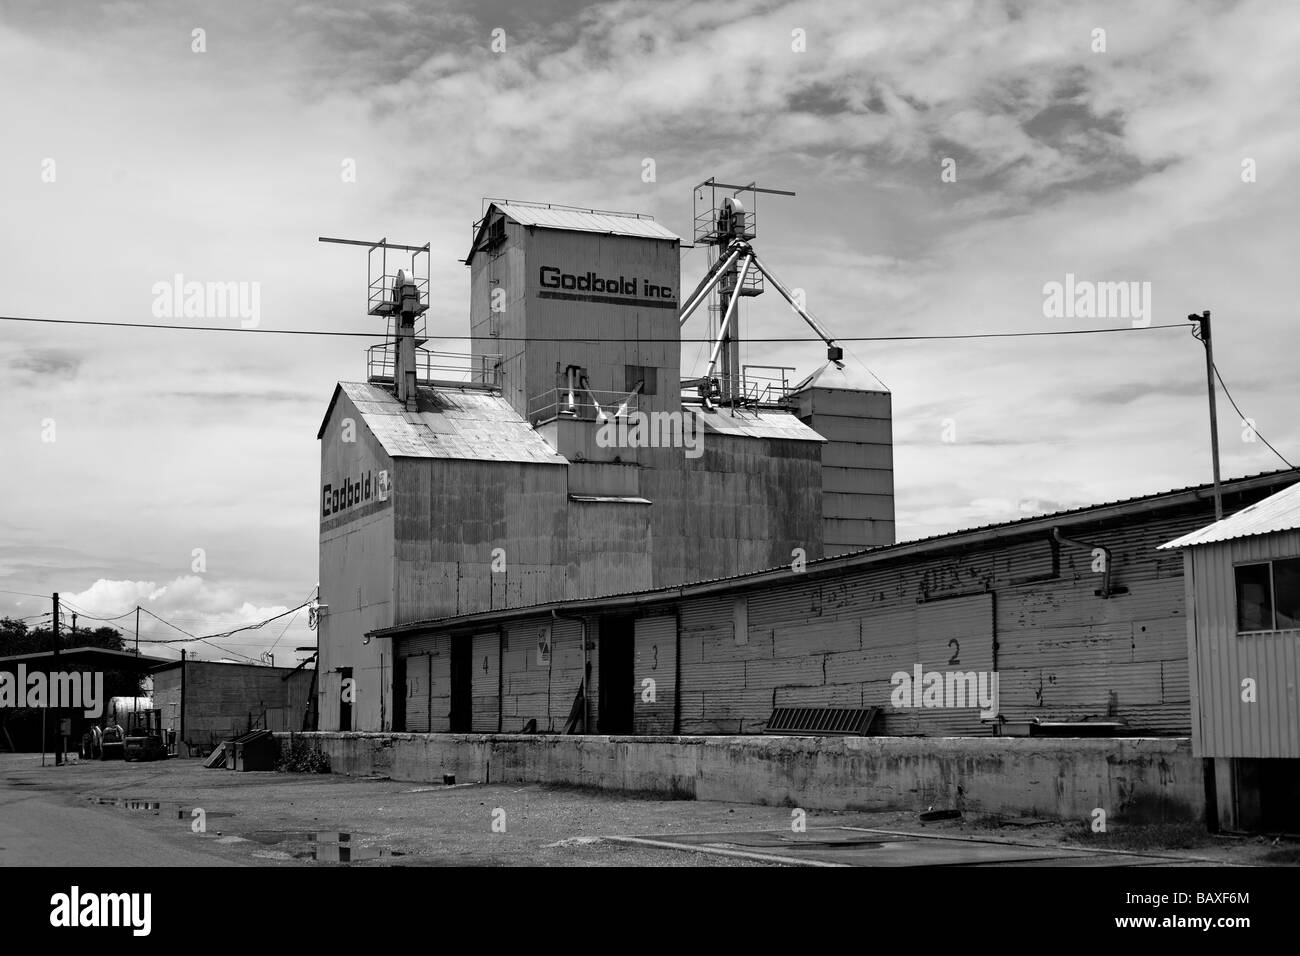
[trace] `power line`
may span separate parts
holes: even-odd
[[[834,338],[835,342],[890,342],[991,339],[1142,332],[1187,327],[1180,324],[1157,325],[1005,332],[960,333],[925,335],[865,336]],[[385,338],[381,333],[317,330],[269,329],[228,326],[184,326],[149,323],[128,323],[85,320],[65,320],[30,317],[0,316],[0,321],[28,322],[32,323],[189,331]],[[429,340],[482,342],[520,342],[557,343],[590,342],[665,344],[714,343],[713,338],[651,338],[637,337],[607,338],[507,336],[431,335]],[[819,336],[747,338],[748,343],[806,343],[823,341]]]
[[[1214,374],[1230,403],[1244,424],[1251,420],[1240,410],[1216,365],[1212,365]],[[1249,426],[1253,432],[1272,452],[1292,470],[1300,470],[1276,449],[1253,425]]]
[[[133,607],[118,615],[110,617],[99,617],[91,614],[85,611],[77,605],[61,596],[60,602],[67,605],[77,612],[79,618],[86,618],[92,620],[104,622],[111,622],[127,616],[134,613],[135,608]]]
[[[190,640],[162,640],[154,639],[143,642],[147,643],[165,645],[199,642],[207,644],[225,653],[256,663],[256,659],[217,644],[205,637],[196,636],[164,619],[145,608],[139,608],[146,614],[180,633],[185,634]]]
[[[265,652],[269,655],[283,638],[296,619],[299,611],[310,603],[317,589],[313,587],[313,591],[306,598],[303,605],[296,610],[276,639]]]
[[[170,640],[152,639],[146,643],[166,645],[196,642],[202,642],[225,652],[252,662],[258,663],[257,659],[247,656],[215,642],[214,638],[225,638],[242,631],[258,629],[274,621],[291,614],[296,617],[296,613],[311,602],[306,601],[300,605],[260,622],[239,627],[225,632],[203,636],[195,635],[162,618],[145,608],[140,608],[146,614],[185,636],[190,640],[174,639]]]
[[[33,597],[45,600],[51,599],[51,594],[36,594],[28,592],[0,589],[0,593],[12,594]]]

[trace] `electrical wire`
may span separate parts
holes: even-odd
[[[61,596],[59,604],[68,606],[77,612],[79,618],[85,618],[98,621],[107,622],[111,622],[132,614],[136,611],[134,606],[121,614],[110,617],[99,617],[91,614],[72,602]]]
[[[145,608],[140,608],[144,613],[178,632],[187,636],[190,640],[163,640],[159,639],[141,640],[142,643],[165,645],[201,642],[209,645],[221,651],[254,663],[259,663],[256,659],[224,647],[205,637],[196,636],[164,619]]]
[[[29,592],[16,591],[12,590],[0,589],[0,593],[19,595],[33,597],[41,599],[48,600],[51,598],[51,594],[36,594]]]
[[[1244,424],[1251,420],[1240,410],[1216,365],[1212,364],[1214,374],[1230,403]],[[1253,425],[1249,425],[1253,433],[1283,462],[1292,470],[1300,470],[1276,449]]]
[[[889,342],[993,339],[1144,332],[1164,329],[1187,328],[1181,324],[1162,324],[1158,325],[1006,332],[961,333],[924,335],[866,336],[834,338],[834,342]],[[386,334],[366,332],[248,328],[230,326],[184,326],[149,323],[127,323],[86,320],[66,320],[30,317],[0,316],[0,321],[26,322],[48,324],[191,331],[356,337],[387,339]],[[445,341],[516,342],[560,343],[587,342],[670,344],[713,343],[711,338],[594,338],[566,337],[441,335],[437,338]],[[794,337],[771,337],[747,339],[752,343],[802,343],[823,341],[819,336],[798,336]]]
[[[313,588],[312,592],[308,596],[303,605],[298,608],[294,615],[286,624],[276,639],[265,652],[269,655],[283,638],[296,619],[298,611],[301,611],[303,607],[310,605],[313,597],[316,593],[317,588]]]

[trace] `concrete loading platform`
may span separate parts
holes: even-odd
[[[924,810],[931,807],[956,809],[966,813],[1083,821],[1098,818],[1128,823],[1200,823],[1206,818],[1204,776],[1187,738],[918,738],[884,737],[828,738],[769,736],[689,736],[629,737],[583,735],[429,734],[337,732],[295,735],[328,753],[333,772],[357,776],[381,775],[404,781],[441,783],[449,774],[462,783],[573,785],[613,791],[637,791],[680,798],[797,807],[812,810]]]

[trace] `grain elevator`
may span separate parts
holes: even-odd
[[[827,341],[829,361],[804,377],[739,364],[740,301],[763,291],[762,280],[789,294],[752,251],[753,218],[737,199],[711,200],[706,216],[696,215],[695,244],[710,244],[717,255],[695,290],[682,294],[681,237],[647,216],[534,203],[486,201],[464,260],[470,275],[468,353],[449,357],[424,348],[430,336],[463,334],[464,322],[429,312],[428,248],[372,242],[368,313],[389,324],[385,344],[372,348],[365,381],[338,383],[321,426],[319,658],[321,729],[388,730],[409,683],[401,643],[366,638],[367,632],[413,621],[673,586],[768,568],[894,542],[890,394],[874,377],[848,374],[833,341],[791,295],[791,307]],[[467,634],[421,666],[431,689],[457,682],[496,694],[497,634]],[[714,304],[698,315],[714,345],[705,374],[683,374],[681,341],[686,321],[708,300]],[[440,691],[423,694],[424,706],[437,707]],[[451,714],[450,725],[469,726],[468,714]]]

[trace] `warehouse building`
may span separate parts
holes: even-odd
[[[1214,489],[1205,485],[813,560],[802,570],[787,564],[768,570],[586,599],[557,599],[523,607],[497,608],[374,629],[366,638],[390,649],[397,703],[390,728],[418,732],[547,732],[737,734],[763,732],[776,708],[878,709],[868,732],[883,735],[1189,735],[1194,724],[1187,638],[1187,596],[1183,558],[1159,546],[1212,520]],[[1290,471],[1230,480],[1221,486],[1225,511],[1237,513],[1296,481]],[[997,675],[997,700],[991,709],[975,698],[981,675]],[[952,674],[975,677],[964,699],[952,699]],[[904,677],[926,684],[932,695],[904,689]],[[1293,681],[1288,725],[1296,723]]]
[[[1193,754],[1211,763],[1207,774],[1214,784],[1219,824],[1223,829],[1300,831],[1300,623],[1300,484],[1294,484],[1266,499],[1161,546],[1167,553],[1182,550],[1189,610],[1186,624],[1191,666],[1191,706]]]
[[[184,659],[161,664],[152,670],[154,706],[160,710],[164,729],[174,734],[180,756],[207,755],[223,741],[257,728],[275,731],[303,731],[310,725],[316,673],[309,667],[292,668]]]
[[[740,366],[733,302],[762,291],[751,270],[753,225],[730,199],[724,215],[695,238],[717,244],[724,253],[710,273],[722,306],[714,365],[683,394],[680,327],[713,287],[706,282],[682,296],[679,237],[647,217],[513,202],[491,202],[475,227],[469,255],[472,351],[466,375],[449,378],[439,356],[424,349],[428,289],[414,253],[410,267],[374,269],[368,311],[389,321],[388,343],[373,355],[366,381],[338,383],[320,426],[320,727],[387,731],[407,720],[407,681],[420,677],[395,654],[394,642],[368,636],[395,625],[669,587],[778,566],[796,554],[809,561],[894,541],[890,394],[868,373],[848,374],[828,338],[828,362],[799,382],[787,370]],[[430,688],[471,683],[475,691],[455,696],[456,725],[497,723],[499,647],[485,632],[458,640],[426,668]],[[605,664],[633,647],[630,618],[621,644],[608,644]],[[556,646],[561,659],[579,646]],[[432,714],[443,705],[424,694]]]

